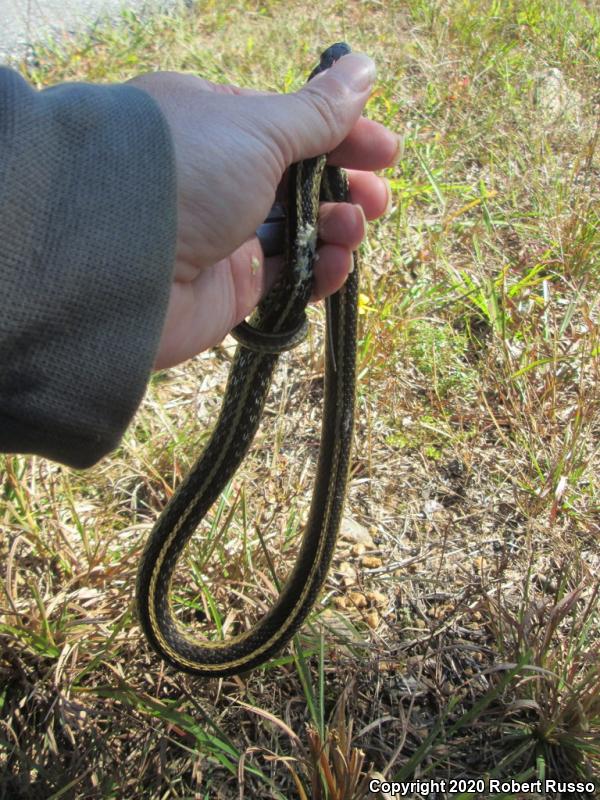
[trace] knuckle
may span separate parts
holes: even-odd
[[[316,88],[308,88],[305,93],[300,93],[301,97],[304,94],[309,96],[305,98],[310,104],[312,108],[320,118],[324,127],[333,138],[337,138],[340,128],[340,105],[339,98],[332,92],[324,92]]]

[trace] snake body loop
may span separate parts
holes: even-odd
[[[248,450],[259,424],[279,351],[288,348],[290,340],[305,328],[305,309],[311,295],[316,244],[319,200],[343,202],[348,200],[347,180],[343,170],[326,165],[325,155],[299,162],[290,168],[287,227],[287,265],[277,283],[259,305],[250,322],[236,330],[241,342],[235,353],[219,418],[203,453],[160,516],[148,540],[139,568],[136,592],[139,618],[146,637],[163,659],[180,670],[203,676],[223,676],[246,671],[263,663],[287,643],[308,615],[324,582],[330,564],[341,519],[348,475],[354,413],[358,274],[357,262],[343,287],[328,299],[323,422],[316,478],[310,511],[296,563],[273,607],[250,630],[225,641],[211,641],[193,638],[182,629],[174,615],[170,601],[171,585],[178,558],[196,528],[234,474]],[[327,49],[309,79],[351,50],[341,42]]]

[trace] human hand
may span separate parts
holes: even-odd
[[[215,344],[254,309],[284,264],[282,256],[265,258],[255,232],[269,212],[287,167],[294,162],[326,152],[330,164],[348,168],[352,204],[322,204],[319,219],[319,257],[315,269],[314,300],[336,292],[346,279],[351,263],[351,254],[365,235],[366,220],[380,217],[388,207],[390,195],[387,183],[371,172],[392,165],[399,148],[398,137],[379,124],[359,117],[370,92],[375,71],[370,58],[350,53],[292,95],[265,94],[213,83],[190,75],[166,72],[144,75],[130,81],[155,99],[169,123],[174,141],[178,190],[178,225],[176,259],[171,294],[155,367],[159,369],[174,365]]]

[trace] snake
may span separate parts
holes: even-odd
[[[173,577],[182,551],[209,510],[231,480],[250,447],[259,424],[279,354],[294,347],[305,337],[308,325],[306,311],[312,292],[320,202],[350,202],[348,179],[344,170],[328,164],[326,154],[294,163],[288,169],[285,263],[274,285],[260,302],[249,320],[238,324],[231,333],[238,343],[231,365],[219,416],[202,453],[160,514],[142,553],[137,576],[136,597],[138,618],[148,642],[163,660],[178,670],[205,677],[222,677],[246,672],[265,663],[283,648],[297,632],[315,604],[329,570],[342,517],[348,480],[354,424],[359,272],[357,254],[353,252],[353,266],[343,286],[326,300],[323,412],[319,450],[312,499],[295,563],[272,607],[250,629],[228,638],[214,640],[190,635],[175,616],[171,598]],[[342,41],[326,48],[308,81],[351,51]]]

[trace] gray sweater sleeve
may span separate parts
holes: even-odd
[[[14,71],[0,67],[0,452],[36,453],[78,468],[90,466],[115,447],[141,401],[156,352],[168,301],[176,239],[176,185],[173,146],[168,126],[157,105],[145,92],[128,85],[104,86],[64,84],[37,93]]]

